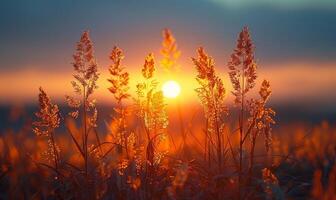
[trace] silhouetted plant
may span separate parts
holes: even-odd
[[[160,63],[167,72],[175,72],[179,70],[179,65],[178,67],[177,61],[181,54],[181,51],[178,50],[176,41],[172,33],[168,28],[164,29],[162,33],[163,39],[162,43],[161,54],[163,57],[163,58]]]
[[[39,96],[39,104],[40,108],[39,112],[34,113],[38,119],[38,120],[33,122],[34,127],[33,130],[36,134],[38,136],[47,138],[48,148],[45,154],[46,157],[49,161],[54,163],[54,167],[56,172],[59,173],[58,170],[58,166],[60,161],[59,154],[60,150],[56,143],[54,133],[55,135],[55,129],[59,127],[60,123],[60,117],[59,110],[58,106],[52,103],[50,99],[47,95],[45,91],[40,87],[39,90],[40,91]]]
[[[234,51],[231,55],[231,58],[228,64],[230,78],[233,88],[232,94],[235,96],[235,104],[240,108],[239,119],[239,167],[238,171],[239,177],[239,198],[243,198],[242,193],[242,188],[247,180],[243,180],[243,176],[246,175],[243,168],[244,152],[244,145],[248,137],[251,137],[250,161],[248,181],[249,183],[252,177],[254,154],[254,150],[257,136],[263,133],[265,137],[265,142],[266,149],[268,152],[271,141],[270,133],[271,129],[270,125],[274,123],[272,118],[275,113],[272,109],[264,107],[271,93],[270,89],[270,85],[268,81],[263,82],[259,93],[262,99],[257,101],[252,98],[249,102],[247,99],[247,94],[254,88],[257,75],[256,71],[257,65],[254,59],[254,49],[247,26],[240,32],[237,42],[237,45]],[[251,117],[246,117],[248,111]]]
[[[112,63],[109,68],[109,71],[111,76],[108,80],[112,85],[107,89],[112,93],[114,97],[117,102],[117,107],[113,110],[115,110],[116,114],[112,123],[114,123],[115,127],[115,134],[114,132],[116,143],[121,146],[120,150],[126,149],[125,150],[128,158],[129,155],[128,148],[128,138],[129,134],[126,130],[126,122],[127,108],[123,105],[123,101],[127,100],[130,96],[129,92],[129,75],[126,71],[125,73],[121,63],[124,57],[122,50],[118,47],[114,47],[111,53],[110,58]]]
[[[145,80],[141,83],[137,83],[137,97],[136,102],[137,112],[144,129],[146,136],[147,141],[146,142],[146,188],[151,183],[155,173],[155,169],[161,162],[163,158],[167,152],[163,152],[156,150],[160,143],[167,139],[166,136],[166,129],[168,125],[168,120],[166,110],[166,106],[164,102],[162,91],[158,90],[158,82],[154,78],[155,65],[154,58],[153,54],[149,54],[145,59],[145,63],[142,69],[142,75]],[[149,194],[152,192],[145,192]]]
[[[69,107],[76,109],[68,114],[76,119],[80,112],[82,113],[82,124],[83,128],[82,135],[82,142],[81,151],[83,155],[84,159],[84,169],[86,176],[88,173],[89,147],[88,140],[89,134],[96,126],[97,114],[97,110],[95,105],[96,101],[90,98],[94,92],[98,87],[96,83],[99,77],[98,68],[94,55],[93,50],[93,44],[89,37],[89,32],[85,31],[82,35],[79,42],[78,41],[76,51],[73,57],[74,61],[73,66],[75,72],[74,76],[75,80],[71,82],[76,95],[80,98],[75,98],[71,96],[65,96]],[[80,106],[82,110],[80,111]]]
[[[223,136],[224,120],[227,113],[227,108],[224,103],[225,93],[225,89],[222,81],[215,72],[214,63],[213,59],[205,53],[204,49],[200,47],[197,52],[199,57],[192,59],[197,70],[198,74],[196,79],[200,86],[196,91],[204,108],[204,112],[206,120],[206,146],[205,151],[208,151],[207,156],[209,164],[210,166],[212,158],[211,157],[211,152],[215,149],[216,151],[218,167],[218,172],[221,172],[224,159],[224,155]]]
[[[39,97],[40,110],[36,113],[37,121],[33,122],[35,135],[46,137],[48,141],[48,158],[54,165],[44,165],[57,173],[61,178],[57,186],[53,180],[46,188],[51,188],[50,195],[57,194],[55,198],[86,199],[186,199],[190,198],[203,199],[222,199],[231,198],[246,199],[283,197],[281,190],[281,177],[277,177],[273,166],[255,165],[255,154],[258,136],[263,138],[266,152],[271,152],[272,146],[271,126],[275,123],[274,118],[275,112],[267,106],[271,93],[270,81],[264,80],[259,90],[259,97],[253,98],[249,97],[256,85],[257,71],[254,55],[254,47],[246,26],[239,35],[236,47],[228,62],[229,74],[233,89],[234,102],[238,109],[238,128],[232,132],[227,128],[229,113],[225,102],[226,92],[223,81],[216,69],[214,59],[201,47],[197,49],[197,56],[192,61],[197,71],[196,79],[198,86],[195,90],[203,107],[205,122],[205,144],[200,144],[204,159],[200,155],[196,149],[183,149],[184,153],[188,151],[195,154],[195,159],[188,161],[186,156],[178,151],[172,153],[159,147],[168,140],[168,125],[167,106],[158,82],[155,77],[156,65],[153,54],[148,55],[141,70],[142,80],[137,84],[135,98],[131,97],[129,82],[130,76],[123,65],[124,53],[120,48],[114,47],[110,54],[108,89],[115,101],[114,111],[106,140],[101,142],[96,128],[98,114],[93,94],[97,88],[99,73],[93,50],[93,44],[87,31],[82,34],[73,57],[74,79],[71,83],[76,96],[66,96],[67,105],[73,110],[67,114],[74,119],[81,118],[81,127],[77,129],[75,120],[69,120],[66,127],[71,137],[71,141],[78,150],[80,157],[79,161],[72,158],[79,155],[62,145],[69,152],[64,152],[61,159],[59,148],[54,137],[55,129],[59,127],[61,116],[57,105],[53,104],[41,87]],[[181,54],[177,47],[176,41],[170,30],[166,29],[163,32],[163,39],[161,52],[163,59],[160,64],[170,73],[178,68],[177,60]],[[320,183],[321,173],[317,171],[312,195],[317,198],[325,197],[323,187]],[[183,148],[187,139],[186,131],[181,131]],[[333,169],[329,182],[332,188],[335,174]],[[88,141],[91,135],[95,137],[97,144]],[[235,146],[234,136],[238,135],[239,143]],[[131,99],[135,101],[134,108],[129,105]],[[15,157],[15,153],[9,151],[10,157]],[[130,115],[136,115],[135,120],[131,120]],[[60,139],[65,141],[66,137],[60,135]],[[3,146],[0,139],[0,151]],[[4,170],[0,169],[0,176]]]

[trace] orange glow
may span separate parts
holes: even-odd
[[[332,75],[336,73],[335,63],[317,65],[302,63],[288,63],[281,65],[275,65],[268,68],[259,68],[259,77],[268,77],[273,91],[272,102],[288,102],[304,100],[305,102],[308,100],[312,101],[331,100],[336,98],[329,91],[331,85],[336,85],[336,78]],[[27,71],[13,71],[0,73],[0,103],[19,102],[34,102],[37,98],[38,87],[42,86],[52,98],[63,102],[65,94],[70,94],[73,92],[71,88],[72,72],[70,71],[57,72],[37,71]],[[174,80],[179,83],[182,91],[181,98],[181,103],[196,102],[197,98],[194,90],[198,87],[195,77],[196,72],[189,67],[187,69],[173,74],[162,73],[161,71],[156,71],[154,76],[160,83],[159,87],[161,88],[163,83],[169,80]],[[98,81],[99,88],[95,94],[96,99],[101,103],[109,103],[113,102],[112,96],[107,89],[109,85],[107,80],[108,76],[107,71],[102,70],[101,75]],[[141,71],[130,68],[130,79],[131,93],[135,95],[135,85],[141,81]],[[230,102],[231,95],[230,92],[232,88],[225,69],[219,73],[223,80],[227,92],[228,102]],[[257,87],[261,83],[262,79],[258,79]]]

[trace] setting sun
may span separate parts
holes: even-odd
[[[245,200],[262,199],[336,199],[336,95],[335,91],[336,81],[336,38],[333,33],[336,29],[336,0],[213,0],[183,1],[179,0],[107,1],[96,2],[87,0],[80,3],[68,0],[50,1],[25,1],[1,0],[0,29],[0,200],[19,199],[120,199],[124,200],[179,199]]]
[[[179,95],[181,90],[180,85],[175,81],[172,80],[165,82],[162,87],[163,95],[168,98],[175,98]]]

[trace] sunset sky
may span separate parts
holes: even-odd
[[[181,80],[188,80],[182,92],[188,90],[191,96],[195,74],[190,58],[196,55],[196,48],[202,45],[215,60],[217,68],[222,75],[228,89],[232,88],[228,81],[226,64],[236,41],[237,36],[243,26],[248,25],[256,48],[256,54],[260,79],[268,78],[273,86],[273,102],[281,104],[301,104],[310,107],[319,104],[326,109],[336,110],[336,43],[336,0],[258,0],[254,1],[248,0],[171,0],[167,1],[151,0],[107,0],[95,1],[83,0],[79,1],[69,0],[37,0],[31,1],[3,0],[0,7],[0,104],[7,104],[13,102],[29,102],[36,100],[37,88],[41,85],[56,99],[62,98],[64,93],[71,92],[70,84],[72,67],[71,65],[75,44],[84,30],[89,30],[94,44],[97,60],[102,74],[101,85],[97,95],[104,101],[109,101],[106,79],[109,53],[114,45],[121,47],[126,55],[124,65],[131,72],[132,84],[137,82],[137,75],[140,71],[145,56],[150,52],[154,52],[158,61],[160,60],[161,30],[166,27],[170,28],[176,37],[179,48],[182,52],[180,63],[182,71],[179,76]]]

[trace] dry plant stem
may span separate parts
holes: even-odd
[[[147,143],[148,145],[151,140],[150,131],[148,127],[146,126],[145,117],[143,120],[144,125],[147,135],[148,143]],[[147,102],[145,110],[146,108],[146,111],[147,113],[150,108],[149,104],[150,102],[150,97],[147,96]],[[147,85],[150,83],[146,80],[145,84]],[[148,94],[149,90],[148,92],[148,88],[146,91],[146,94]]]
[[[94,131],[97,142],[97,144],[99,148],[100,153],[103,153],[103,151],[101,147],[101,143],[102,144],[99,137],[97,130],[94,128],[93,127],[93,131]]]
[[[42,136],[47,137],[48,141],[48,155],[51,154],[50,157],[51,155],[50,161],[54,162],[54,166],[53,168],[58,172],[58,168],[59,158],[56,143],[54,137],[54,133],[55,129],[59,127],[60,122],[60,118],[58,106],[52,103],[51,100],[43,89],[40,86],[39,91],[40,89],[39,98],[40,110],[37,112],[35,114],[38,119],[38,120],[33,122],[33,132],[37,134],[37,136]]]
[[[222,169],[222,148],[221,135],[219,127],[218,118],[218,110],[216,106],[215,108],[214,110],[215,114],[215,120],[216,132],[218,145],[217,149],[218,163],[218,172],[221,173]],[[213,99],[216,102],[214,103],[215,107],[217,104],[217,102],[214,96]]]
[[[126,118],[124,111],[125,113],[125,109],[123,108],[122,101],[118,101],[118,105],[121,117],[121,132],[123,133],[122,135],[123,139],[126,153],[126,157],[129,158],[129,153],[127,139],[127,135],[125,133],[125,116]]]
[[[72,139],[73,143],[74,142],[77,149],[83,158],[84,160],[85,156],[83,150],[80,146],[79,142],[78,142],[72,133],[68,126],[66,126],[67,131],[70,135]]]
[[[84,162],[84,173],[86,177],[88,174],[88,162],[89,158],[88,151],[89,125],[87,124],[89,119],[91,124],[93,128],[96,123],[97,112],[94,101],[89,102],[89,98],[98,87],[95,82],[99,79],[99,74],[97,71],[97,64],[94,57],[93,48],[93,44],[90,39],[88,31],[85,31],[82,35],[80,40],[77,44],[75,53],[73,56],[74,60],[73,65],[75,73],[73,75],[75,80],[71,82],[75,92],[82,99],[78,99],[70,96],[66,96],[68,106],[76,110],[69,113],[70,116],[76,119],[79,114],[79,110],[82,110],[82,127],[81,134],[82,143],[81,147],[83,152]],[[95,110],[92,118],[88,115],[94,106]]]
[[[54,159],[55,168],[58,172],[58,167],[59,159],[58,152],[57,150],[55,141],[54,136],[54,132],[53,130],[50,134],[50,138],[52,143],[53,149],[55,156],[54,154],[55,158]]]
[[[251,142],[250,157],[250,161],[249,172],[247,184],[250,184],[253,176],[254,159],[255,148],[256,142],[256,136],[258,135],[254,134]]]
[[[208,155],[208,165],[210,169],[211,167],[211,148],[212,150],[211,145],[212,147],[211,142],[211,137],[208,130],[208,125],[209,123],[207,118],[205,128],[205,135],[207,144],[206,144],[208,148],[207,147],[208,153],[207,151]]]
[[[109,90],[113,95],[117,103],[116,113],[117,115],[114,120],[116,120],[118,124],[119,137],[121,137],[117,139],[120,141],[120,146],[124,147],[126,151],[126,157],[129,158],[128,141],[128,135],[126,132],[126,116],[125,111],[126,113],[126,108],[124,108],[122,103],[124,99],[128,99],[131,95],[128,93],[129,87],[129,75],[127,71],[126,73],[122,64],[124,57],[123,51],[119,47],[115,46],[112,51],[110,55],[110,60],[111,58],[112,63],[109,67],[109,71],[111,76],[108,80],[111,84]]]
[[[215,165],[218,165],[218,159],[216,157],[216,153],[214,151],[218,149],[216,145],[217,145],[219,144],[214,141],[213,140],[212,134],[209,131],[205,133],[208,135],[206,135],[208,143],[207,142],[208,150],[208,161],[209,169],[212,165],[212,161],[216,162],[215,163]],[[208,123],[209,123],[207,119],[206,121],[206,127],[208,127]]]
[[[234,89],[232,92],[236,98],[235,101],[240,108],[239,117],[239,156],[238,177],[238,184],[239,188],[238,195],[239,199],[243,199],[242,193],[243,193],[242,189],[245,185],[245,181],[243,177],[244,168],[243,161],[244,161],[243,154],[245,141],[246,137],[250,135],[250,130],[245,131],[245,124],[247,121],[245,118],[245,112],[247,111],[252,112],[254,108],[247,107],[250,109],[245,108],[248,101],[245,100],[247,92],[253,88],[257,77],[256,72],[257,65],[254,61],[254,49],[252,41],[249,34],[248,28],[245,26],[239,35],[237,42],[237,46],[233,53],[229,62],[229,73],[230,79]],[[269,88],[269,83],[264,81],[262,89],[259,93],[265,101],[267,99],[270,93]],[[268,123],[265,128],[270,124]]]
[[[208,146],[205,145],[209,153],[209,161],[211,165],[211,157],[213,157],[216,162],[215,165],[219,174],[222,170],[223,160],[223,142],[221,130],[224,124],[223,120],[223,116],[228,113],[223,103],[223,101],[225,94],[225,89],[222,81],[216,74],[215,66],[212,57],[208,56],[202,47],[197,50],[198,56],[197,58],[192,58],[198,72],[197,78],[196,79],[200,85],[200,87],[195,89],[203,105],[206,116],[206,120],[207,126],[206,134],[209,140],[209,144]],[[209,145],[212,141],[214,145]]]
[[[251,132],[253,127],[255,126],[258,114],[257,112],[254,117],[252,122],[248,128],[245,135],[243,139],[243,144],[248,136],[248,135],[253,134],[251,143],[250,156],[250,161],[249,172],[247,184],[250,184],[253,176],[254,158],[255,158],[254,154],[255,152],[255,148],[257,136],[257,133],[254,134]]]
[[[152,165],[153,163],[152,156],[149,156],[149,152],[152,151],[151,144],[151,134],[149,129],[146,125],[145,118],[142,118],[141,120],[146,133],[147,138],[146,157],[147,162],[146,163],[145,174],[146,178],[145,185],[145,194],[146,198],[149,198],[150,196],[149,188],[149,183],[151,178],[152,170]],[[150,98],[147,96],[146,95],[147,100],[146,107],[145,106],[146,113],[149,109],[149,102]],[[146,86],[145,94],[148,94],[148,90]],[[148,81],[146,78],[145,83],[145,85],[148,85]],[[153,151],[152,153],[154,153]]]
[[[146,169],[145,174],[146,176],[145,187],[146,195],[148,192],[148,182],[150,170],[148,166],[148,162],[150,162],[151,164],[151,162],[148,157],[147,153],[146,152],[146,157],[147,163],[146,161],[146,166],[145,170]],[[148,151],[150,140],[151,142],[150,132],[147,127],[145,121],[144,117],[143,119],[142,117],[141,122],[143,125],[147,138],[147,144],[146,151]],[[149,107],[148,103],[147,102],[147,107]]]
[[[147,146],[146,151],[147,149],[147,161],[149,161],[150,165],[147,164],[148,172],[149,173],[145,173],[149,176],[147,177],[151,177],[152,171],[153,160],[153,156],[148,156],[149,155],[148,153],[150,153],[150,155],[154,154],[154,150],[152,144],[152,142],[151,133],[149,129],[146,125],[145,119],[143,119],[143,121],[146,133],[147,133],[147,137],[148,141],[147,142]],[[150,104],[149,106],[150,101],[150,97],[147,96],[147,102],[146,107],[147,113],[150,108]],[[146,93],[147,95],[149,91],[147,89]],[[146,81],[146,85],[148,85],[148,81]]]
[[[86,107],[86,89],[84,85],[83,90],[83,124],[84,128],[83,135],[83,141],[84,159],[85,174],[87,177],[88,173],[88,153],[87,144],[88,138],[87,129],[87,125]]]
[[[252,139],[251,143],[250,156],[250,161],[249,172],[247,184],[250,184],[252,179],[253,173],[254,161],[255,145],[256,145],[257,133],[254,133]],[[256,114],[253,119],[252,123],[251,124],[248,128],[246,134],[243,139],[243,143],[244,143],[246,139],[249,134],[253,134],[251,132],[253,127],[255,126],[256,122],[257,114]]]
[[[233,161],[234,159],[234,163],[236,167],[237,170],[239,168],[239,164],[236,157],[233,147],[231,143],[231,139],[230,139],[228,134],[227,133],[227,138],[228,144],[232,155]]]
[[[211,168],[211,158],[212,160],[211,153],[212,146],[211,143],[212,145],[211,135],[209,134],[208,127],[208,119],[206,119],[205,124],[205,128],[204,132],[205,136],[205,151],[204,149],[205,155],[205,160],[208,164],[208,167]]]
[[[220,173],[222,169],[222,150],[221,135],[219,127],[218,116],[218,112],[217,103],[218,105],[216,98],[215,99],[213,88],[211,88],[210,96],[211,94],[210,100],[214,103],[211,103],[215,106],[214,110],[215,120],[215,131],[217,139],[216,149],[217,153],[218,167],[218,173]]]
[[[129,158],[129,154],[128,143],[128,139],[126,134],[124,134],[125,140],[124,138],[125,142],[125,147],[127,158]],[[123,113],[122,119],[123,127],[123,132],[125,132],[125,114]],[[123,112],[125,111],[121,111]]]
[[[226,140],[226,136],[225,129],[224,127],[222,130],[221,136],[223,137],[221,137],[223,144],[223,149],[222,153],[223,157],[223,165],[222,163],[223,170],[227,162],[228,155],[231,151],[229,142],[231,141]]]
[[[244,69],[242,73],[242,78],[241,83],[242,81],[241,96],[241,106],[240,111],[241,111],[240,115],[239,119],[240,118],[239,122],[240,122],[239,126],[240,126],[240,137],[239,148],[239,169],[238,173],[239,173],[238,183],[239,191],[238,195],[239,199],[241,199],[242,191],[242,174],[243,156],[243,148],[244,138],[243,140],[244,134],[244,98],[245,88],[244,83],[245,85],[244,76]]]
[[[207,129],[207,122],[206,120],[205,129],[204,131],[203,129],[205,139],[204,140],[204,161],[207,162],[208,152],[208,146],[207,148],[208,144],[208,140]]]

